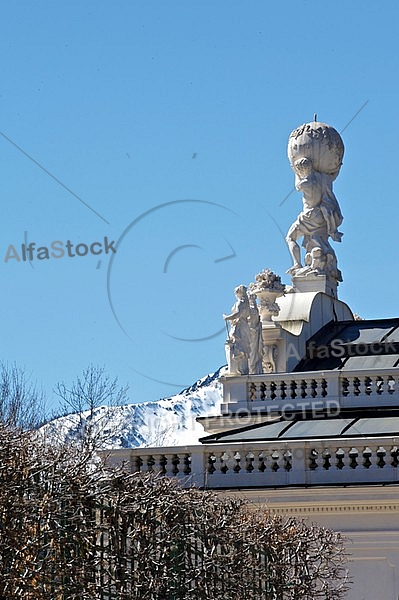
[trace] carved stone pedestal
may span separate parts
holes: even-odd
[[[262,364],[264,373],[274,373],[280,371],[279,364],[279,356],[281,355],[282,331],[281,326],[277,323],[271,321],[262,324],[263,350],[263,357]]]
[[[310,275],[309,274],[305,276],[292,276],[292,281],[295,292],[322,292],[327,294],[337,299],[337,281],[330,278],[325,275],[318,274]]]

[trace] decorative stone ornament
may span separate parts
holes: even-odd
[[[255,276],[255,282],[249,285],[249,289],[252,294],[256,295],[260,302],[260,310],[259,310],[262,323],[264,324],[272,321],[272,317],[278,315],[280,309],[276,301],[277,298],[283,296],[285,292],[285,286],[281,282],[281,278],[269,269],[265,269],[260,273]]]

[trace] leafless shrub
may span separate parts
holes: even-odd
[[[36,427],[42,423],[45,418],[45,411],[43,395],[41,391],[31,382],[25,372],[15,364],[0,363],[0,423],[13,427],[20,427],[24,429],[31,429]]]
[[[124,473],[122,469],[110,471],[88,450],[71,446],[55,447],[44,443],[34,434],[10,427],[0,426],[0,599],[51,600],[128,600],[257,600],[341,600],[346,589],[345,570],[345,553],[340,535],[292,518],[286,519],[259,514],[247,507],[243,501],[196,489],[183,489],[170,479]]]
[[[76,427],[76,435],[74,441],[87,451],[92,451],[101,447],[108,437],[104,432],[112,418],[110,407],[119,406],[127,402],[127,388],[118,385],[118,378],[110,378],[103,367],[90,365],[73,381],[71,387],[62,382],[56,385],[55,393],[62,399],[64,411]]]

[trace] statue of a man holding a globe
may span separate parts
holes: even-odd
[[[340,170],[344,149],[342,141],[337,131],[330,126],[316,122],[305,124],[293,132],[289,138],[288,155],[293,169],[296,175],[296,189],[303,193],[303,209],[289,229],[286,239],[294,264],[287,272],[295,277],[322,274],[337,282],[343,280],[337,265],[336,255],[328,239],[337,242],[341,241],[342,234],[338,229],[343,219],[338,202],[332,190],[332,185]],[[301,250],[296,240],[303,237],[302,245],[305,249],[304,266],[301,260]]]

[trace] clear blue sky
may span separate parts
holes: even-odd
[[[287,135],[298,125],[317,117],[341,131],[368,100],[366,105],[342,134],[346,148],[343,167],[334,187],[344,215],[343,243],[335,246],[344,281],[339,290],[339,297],[365,318],[398,316],[397,228],[399,221],[397,142],[399,126],[398,46],[399,6],[396,2],[344,1],[186,1],[51,2],[2,2],[0,33],[0,132],[2,217],[0,221],[1,317],[1,360],[17,362],[42,385],[55,409],[52,389],[58,380],[69,382],[90,363],[102,365],[128,387],[131,402],[151,400],[175,393],[225,362],[222,314],[234,303],[233,286],[248,282],[266,266],[283,276],[291,262],[283,238],[300,209],[302,199],[296,191],[280,206],[295,181],[286,156]],[[117,254],[88,255],[28,261],[4,260],[11,243],[20,252],[24,240],[46,247],[56,240],[87,245],[105,240],[118,242]],[[8,137],[91,207],[84,205],[3,137]]]

